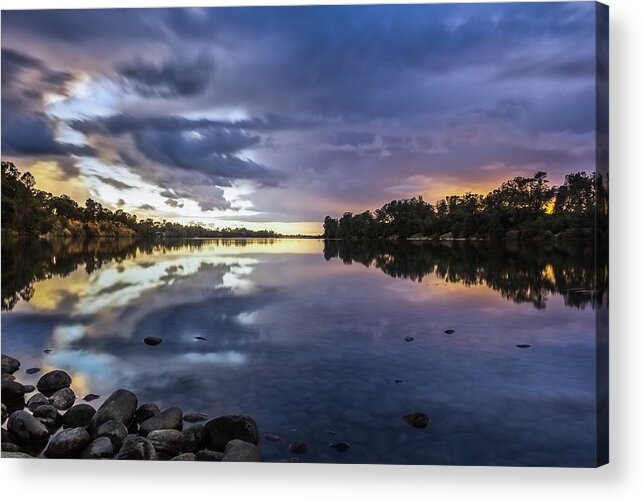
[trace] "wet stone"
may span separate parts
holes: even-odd
[[[36,384],[36,386],[41,393],[47,396],[51,396],[57,391],[64,388],[68,388],[71,384],[71,377],[66,372],[59,370],[53,370],[43,375]]]
[[[25,394],[31,393],[35,391],[36,390],[35,386],[31,385],[24,385],[24,388]]]
[[[60,426],[62,421],[62,417],[56,408],[51,405],[42,405],[37,407],[33,411],[33,416],[46,426],[50,430],[55,430]]]
[[[127,427],[122,422],[115,420],[109,420],[99,426],[93,433],[93,438],[106,437],[110,439],[116,448],[120,447],[122,442],[128,434]]]
[[[153,417],[157,416],[161,412],[159,406],[154,403],[144,403],[139,406],[135,413],[134,418],[135,422],[139,424]]]
[[[188,452],[176,456],[172,458],[171,457],[171,461],[197,461],[197,457],[194,453]]]
[[[205,440],[209,449],[219,451],[223,451],[227,443],[232,440],[237,439],[252,443],[256,445],[259,442],[260,436],[257,424],[251,417],[242,415],[228,415],[215,418],[208,422],[205,426]]]
[[[90,393],[83,398],[84,401],[90,402],[92,401],[100,398],[100,395]]]
[[[56,408],[60,410],[65,410],[70,408],[74,404],[76,397],[74,392],[69,388],[64,388],[55,392],[51,397],[52,405]]]
[[[19,369],[21,364],[18,360],[13,357],[3,354],[1,354],[1,374],[12,374]]]
[[[152,336],[149,336],[144,338],[143,342],[148,345],[152,346],[156,346],[162,343],[164,341],[160,338]]]
[[[86,459],[99,459],[113,457],[115,453],[115,449],[111,440],[107,437],[98,437],[91,442],[81,453],[81,458]]]
[[[446,334],[450,335],[455,333],[456,332],[452,329],[447,329],[443,332]]]
[[[39,368],[29,368],[28,370],[27,368],[25,372],[30,375],[36,374],[36,373],[40,372],[41,369]]]
[[[26,411],[21,410],[15,412],[10,415],[7,424],[7,430],[15,436],[22,442],[30,443],[31,442],[40,442],[48,439],[50,434],[46,426]]]
[[[147,438],[158,454],[163,453],[171,457],[173,457],[179,454],[185,450],[185,437],[180,431],[172,429],[168,429],[164,430],[152,430],[147,436]]]
[[[516,347],[522,349],[530,348],[532,346],[528,344],[517,344]]]
[[[223,452],[214,451],[206,449],[195,452],[198,461],[207,461],[214,462],[212,461],[220,462],[224,456]]]
[[[62,424],[65,428],[88,427],[96,411],[91,405],[85,404],[79,404],[70,408],[62,417]]]
[[[102,424],[108,421],[113,420],[119,421],[127,426],[132,422],[135,413],[138,406],[138,401],[136,395],[130,391],[125,389],[118,389],[111,394],[102,404],[92,419],[91,425],[92,429],[96,429]]]
[[[278,442],[282,441],[282,437],[274,433],[267,432],[263,434],[263,437],[267,440],[271,442]]]
[[[206,420],[208,416],[205,414],[192,411],[189,411],[183,414],[183,421],[190,423],[199,422]]]
[[[408,342],[412,342],[414,339],[414,338],[410,336],[406,336],[405,338],[404,336],[404,341]]]
[[[289,446],[289,451],[294,454],[302,454],[308,452],[309,449],[307,443],[306,443],[302,441],[293,441]]]
[[[344,441],[339,441],[329,444],[329,446],[338,452],[345,452],[351,448],[349,447],[351,447],[349,443]]]
[[[403,416],[403,420],[409,425],[416,428],[426,428],[428,425],[430,420],[426,414],[419,412],[408,414]]]
[[[205,430],[204,426],[201,424],[197,424],[183,431],[183,433],[185,440],[185,450],[191,452],[199,450],[204,446]]]
[[[145,438],[132,435],[128,435],[123,441],[120,449],[115,459],[128,460],[155,460],[159,458],[152,444]]]
[[[183,414],[181,408],[173,407],[163,411],[158,415],[144,421],[140,425],[140,430],[142,435],[146,435],[153,430],[178,429],[182,428],[182,422]]]
[[[44,453],[46,457],[53,458],[69,458],[78,457],[85,448],[90,444],[91,440],[87,431],[83,428],[72,428],[61,431],[53,437]]]
[[[27,402],[27,408],[32,411],[38,407],[42,405],[49,405],[49,399],[45,396],[40,393],[36,393],[35,395],[31,396]]]
[[[254,444],[240,440],[234,439],[227,443],[224,451],[224,455],[221,461],[224,462],[258,462],[262,461],[262,456],[258,447]]]
[[[24,386],[16,381],[12,380],[8,378],[3,378],[1,382],[1,401],[6,404],[10,402],[15,402],[24,398],[25,390]]]

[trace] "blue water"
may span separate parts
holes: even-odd
[[[76,394],[96,393],[104,397],[91,403],[97,407],[114,388],[127,387],[145,401],[216,415],[240,413],[252,415],[262,431],[281,435],[283,442],[261,441],[260,447],[267,461],[289,459],[288,443],[300,439],[309,444],[309,452],[297,456],[306,462],[505,465],[590,466],[595,462],[595,294],[584,283],[559,285],[560,277],[578,272],[571,252],[536,258],[524,257],[517,250],[499,259],[494,253],[416,246],[411,250],[373,250],[373,256],[355,258],[346,252],[334,253],[317,240],[267,242],[200,242],[198,246],[155,247],[103,262],[97,269],[82,266],[32,281],[30,294],[2,313],[2,351],[21,360],[20,382],[33,383],[41,376],[24,374],[28,367],[61,368],[71,373]],[[427,414],[431,421],[426,429],[411,428],[401,417],[416,410]],[[342,454],[329,447],[331,441],[347,440],[352,447]],[[141,339],[151,335],[163,338],[162,345],[146,346]],[[466,258],[466,276],[453,270]],[[529,344],[531,348],[519,349],[515,344]],[[582,276],[595,272],[588,266]]]

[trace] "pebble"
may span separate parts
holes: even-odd
[[[123,440],[128,434],[128,429],[122,422],[115,420],[109,420],[99,426],[94,432],[92,436],[93,438],[106,437],[110,439],[114,445],[115,448],[119,448]]]
[[[91,420],[96,412],[96,411],[90,404],[79,404],[70,408],[62,417],[62,424],[64,428],[89,427]]]
[[[83,428],[74,428],[66,429],[60,432],[53,437],[44,453],[47,458],[67,458],[78,457],[85,448],[90,444],[91,440],[89,433]]]
[[[289,451],[293,453],[294,454],[302,454],[308,452],[308,446],[305,442],[301,441],[293,441],[289,446]]]
[[[115,453],[115,449],[111,440],[107,437],[98,437],[91,442],[81,453],[81,458],[86,459],[99,459],[113,457]]]
[[[123,441],[120,449],[115,459],[128,460],[155,460],[159,458],[152,444],[146,438],[133,435],[128,435]]]
[[[60,410],[65,410],[70,408],[74,404],[76,397],[75,393],[69,388],[64,388],[55,392],[51,397],[52,405],[56,408]]]
[[[36,384],[37,389],[43,394],[47,396],[51,396],[57,391],[64,388],[68,388],[71,384],[71,377],[65,372],[61,370],[53,370],[43,375]]]
[[[140,425],[140,431],[143,436],[154,430],[175,429],[181,429],[183,414],[181,408],[173,407],[163,411],[159,414],[144,421]]]
[[[99,395],[91,393],[89,394],[88,394],[82,399],[85,401],[90,402],[92,401],[100,398],[100,395]]]
[[[49,399],[45,396],[40,393],[36,393],[35,395],[31,396],[27,402],[27,408],[32,411],[38,407],[42,405],[49,405]]]
[[[56,408],[51,405],[40,405],[33,410],[33,416],[41,422],[50,430],[55,430],[60,426],[62,421],[62,417]]]

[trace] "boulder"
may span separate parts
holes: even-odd
[[[190,452],[194,452],[201,449],[204,447],[205,429],[203,424],[197,424],[183,431],[183,433],[185,440],[185,450]]]
[[[25,393],[25,389],[23,385],[13,380],[7,378],[3,378],[1,382],[1,402],[6,404],[15,402],[23,399]],[[22,403],[24,406],[24,401]]]
[[[45,396],[40,393],[36,393],[35,395],[31,396],[27,402],[27,408],[32,411],[38,407],[42,405],[49,405],[49,399]]]
[[[79,404],[70,408],[62,417],[62,424],[64,428],[89,427],[92,418],[97,411],[90,405],[86,404]]]
[[[90,436],[86,429],[80,427],[76,428],[65,429],[53,436],[46,449],[44,455],[49,458],[71,458],[78,457],[86,447],[90,444],[91,440]]]
[[[140,424],[140,429],[141,435],[146,435],[154,430],[181,429],[182,423],[183,414],[181,408],[173,407],[165,410],[153,417],[146,420]]]
[[[76,397],[74,392],[69,388],[62,388],[54,393],[51,397],[52,405],[56,408],[60,410],[65,410],[70,408],[74,404]]]
[[[42,405],[37,407],[33,411],[33,416],[45,425],[50,431],[57,429],[60,425],[62,421],[62,417],[60,413],[51,405]]]
[[[91,442],[81,453],[81,458],[86,459],[99,459],[113,457],[115,453],[115,449],[111,440],[107,437],[98,437]]]
[[[147,438],[154,447],[157,453],[164,453],[171,457],[173,457],[181,453],[185,450],[185,437],[180,431],[173,429],[166,429],[162,430],[152,430],[147,436]]]
[[[222,452],[229,441],[236,439],[251,443],[257,445],[260,439],[260,436],[257,424],[251,417],[242,415],[228,415],[215,418],[209,421],[205,426],[205,443],[209,449]]]
[[[128,426],[132,421],[138,405],[138,401],[136,395],[130,391],[125,389],[118,389],[111,394],[102,404],[93,417],[90,425],[93,430],[97,429],[100,425],[108,421],[113,420],[119,421]]]
[[[130,460],[155,460],[159,458],[152,444],[146,438],[133,435],[128,435],[124,440],[118,453],[115,459]]]
[[[136,411],[134,421],[139,424],[147,420],[160,414],[160,409],[158,405],[154,403],[145,403],[140,405]]]
[[[37,389],[43,394],[47,396],[51,396],[57,391],[64,388],[68,388],[71,384],[72,381],[70,375],[61,370],[53,370],[41,376],[36,385]]]
[[[120,447],[122,442],[128,434],[128,429],[122,422],[115,420],[109,420],[98,427],[92,435],[92,438],[105,437],[109,438],[117,449]]]
[[[20,367],[20,362],[16,359],[10,356],[1,353],[1,374],[12,374],[17,371]]]
[[[23,410],[16,411],[10,415],[7,424],[7,430],[20,440],[21,442],[30,443],[41,442],[47,440],[50,434],[46,426],[28,412]]]
[[[234,439],[227,443],[225,447],[223,459],[222,457],[221,462],[262,462],[262,456],[259,449],[255,444],[236,439]]]

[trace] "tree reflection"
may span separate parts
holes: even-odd
[[[326,260],[338,258],[347,264],[359,263],[367,267],[375,266],[391,277],[422,281],[432,275],[445,281],[467,285],[485,285],[500,293],[504,297],[516,303],[531,303],[538,309],[545,308],[548,295],[557,294],[563,296],[565,305],[580,308],[600,306],[606,296],[608,273],[606,261],[599,259],[600,265],[596,267],[596,251],[592,246],[562,245],[532,245],[525,246],[484,243],[455,242],[447,243],[384,241],[371,242],[357,241],[325,240],[324,252]]]

